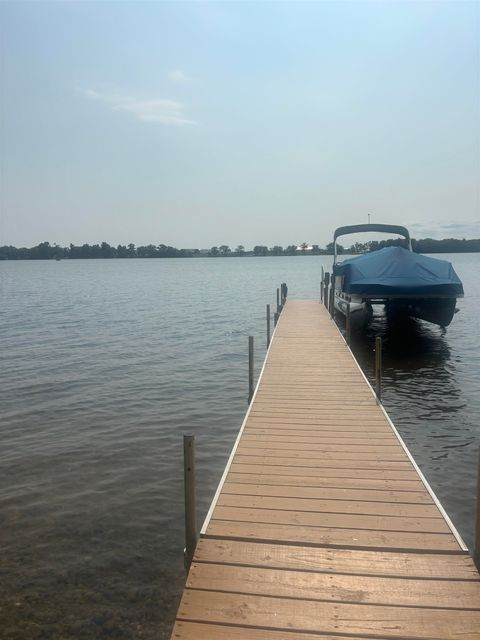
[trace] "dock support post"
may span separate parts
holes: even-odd
[[[474,551],[473,558],[478,571],[480,572],[480,448],[479,450],[477,470],[477,484],[476,507],[476,511],[475,530]]]
[[[323,290],[324,272],[324,268],[322,264],[321,269],[320,290],[320,303],[324,302],[323,301]]]
[[[266,310],[267,336],[267,348],[269,347],[270,341],[270,330],[271,326],[270,315],[270,304],[266,304]]]
[[[280,311],[280,290],[278,287],[276,291],[277,301],[277,313],[281,312]]]
[[[278,320],[279,315],[278,312],[275,312],[274,315],[274,327],[276,327]]]
[[[195,478],[195,437],[192,435],[183,435],[184,455],[184,489],[185,511],[185,539],[184,562],[185,567],[188,572],[194,554],[198,539],[196,517],[196,501]]]
[[[335,296],[334,281],[332,277],[331,287],[330,288],[329,305],[329,309],[330,315],[333,319],[335,311],[334,306],[334,294]]]
[[[347,304],[346,323],[346,341],[348,346],[350,346],[351,338],[351,313],[350,300],[348,300]]]
[[[381,393],[382,371],[382,341],[381,337],[377,336],[375,343],[375,368],[376,388],[376,392],[377,400],[381,403]]]
[[[254,340],[253,336],[249,336],[249,386],[248,401],[249,405],[253,397],[254,389]]]
[[[326,271],[324,275],[323,297],[323,298],[325,306],[328,311],[329,297],[329,288],[330,274]]]
[[[281,286],[281,306],[282,310],[284,305],[285,305],[287,298],[287,296],[288,288],[286,283],[282,283]]]

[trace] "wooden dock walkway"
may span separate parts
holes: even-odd
[[[257,388],[207,519],[190,570],[172,634],[172,640],[250,640],[445,639],[480,640],[480,578],[465,546],[412,459],[324,307],[315,301],[289,301],[281,314]]]

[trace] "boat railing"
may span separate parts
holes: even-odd
[[[366,224],[343,226],[336,229],[334,233],[333,242],[334,248],[334,266],[337,259],[337,238],[343,235],[358,233],[372,232],[391,233],[403,236],[407,240],[408,248],[412,252],[412,247],[410,235],[407,228],[399,225],[373,224]]]

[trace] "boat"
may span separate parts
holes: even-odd
[[[372,305],[384,305],[387,317],[391,319],[398,319],[405,316],[416,318],[444,327],[449,325],[456,311],[456,299],[464,296],[463,285],[450,262],[413,252],[409,232],[405,227],[396,225],[372,224],[361,224],[341,227],[335,229],[333,243],[334,247],[333,280],[335,309],[345,316],[349,314],[351,323],[358,326],[367,325],[373,314]],[[400,246],[391,246],[362,255],[338,261],[337,239],[341,236],[356,233],[363,233],[372,231],[399,235],[405,238],[406,249]]]

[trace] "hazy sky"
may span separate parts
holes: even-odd
[[[73,242],[148,243],[200,248],[218,245],[328,243],[336,226],[371,221],[409,225],[413,237],[480,237],[480,2],[56,2],[14,2],[0,2],[2,52],[1,99],[1,195],[0,244],[29,246],[45,240],[63,245]]]

